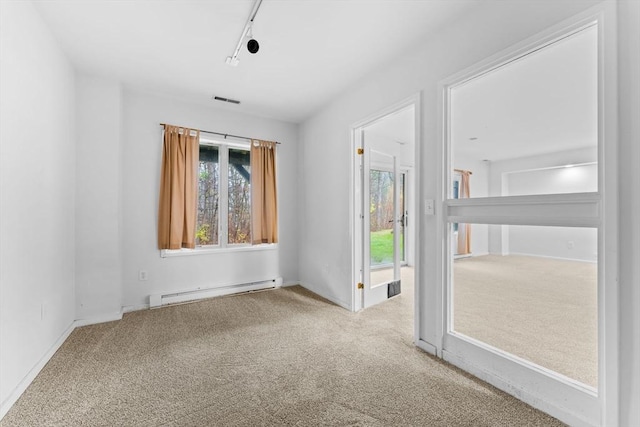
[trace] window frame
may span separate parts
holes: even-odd
[[[250,144],[235,143],[218,140],[204,140],[201,136],[200,145],[217,146],[219,151],[219,169],[220,173],[219,180],[220,185],[219,196],[220,197],[219,204],[218,233],[219,237],[217,245],[197,245],[196,248],[209,249],[223,249],[249,247],[254,246],[250,243],[239,243],[229,244],[229,232],[228,228],[229,224],[228,218],[229,212],[229,170],[230,166],[229,157],[229,150],[232,149],[250,151]]]
[[[187,248],[175,249],[162,249],[160,255],[162,258],[182,256],[200,255],[218,253],[245,252],[271,250],[276,249],[278,245],[277,243],[267,244],[264,243],[256,245],[249,243],[228,243],[228,212],[229,202],[228,198],[229,170],[229,149],[250,151],[251,147],[249,142],[240,142],[217,138],[212,138],[201,133],[199,142],[199,146],[213,146],[218,148],[219,172],[219,194],[218,243],[210,245],[196,245],[194,249]]]
[[[599,5],[566,20],[440,82],[437,89],[440,95],[439,112],[438,177],[437,203],[440,215],[436,232],[439,247],[434,265],[438,279],[431,289],[438,301],[435,317],[427,324],[435,335],[435,353],[447,360],[499,388],[517,396],[524,401],[568,423],[617,425],[616,401],[618,393],[618,368],[617,269],[615,253],[617,242],[617,142],[616,135],[617,111],[616,107],[615,8],[609,5]],[[451,199],[452,187],[452,173],[450,135],[450,89],[539,49],[593,24],[598,25],[598,192],[542,195],[494,197],[467,199]],[[492,224],[592,227],[598,229],[598,391],[567,381],[563,381],[556,375],[489,348],[471,339],[463,339],[452,334],[450,301],[451,265],[450,242],[448,236],[450,224],[456,222]],[[533,377],[524,377],[520,374],[522,366],[537,374]],[[491,364],[500,356],[504,362],[498,372]],[[583,411],[577,412],[574,405],[582,406]],[[564,392],[572,390],[570,397]],[[572,213],[580,214],[578,219]]]

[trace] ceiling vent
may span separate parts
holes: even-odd
[[[216,96],[214,96],[213,99],[218,101],[227,102],[234,104],[240,104],[240,101],[238,100],[230,99],[222,97]]]

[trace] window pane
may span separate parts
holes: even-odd
[[[251,243],[251,198],[250,175],[251,170],[250,163],[250,152],[246,150],[229,149],[228,199],[228,228],[229,244],[246,244]]]
[[[219,183],[220,178],[219,163],[219,151],[218,147],[201,145],[199,152],[199,169],[198,202],[196,240],[196,245],[215,245],[219,244]]]
[[[451,261],[453,303],[452,330],[596,388],[598,383],[597,304],[597,229],[593,228],[468,224],[470,231],[472,253]],[[489,251],[489,242],[501,242]],[[468,225],[460,223],[460,229]],[[454,235],[452,226],[449,235]],[[453,251],[456,243],[452,241]]]
[[[380,170],[370,169],[370,176],[370,267],[393,264],[394,260],[393,221],[394,223],[394,173]]]
[[[451,89],[450,104],[452,182],[448,198],[486,197],[591,192],[598,192],[598,158],[597,71],[598,28],[592,26]],[[455,180],[455,174],[463,171],[472,171],[468,187],[462,188],[461,183]]]

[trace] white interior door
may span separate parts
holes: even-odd
[[[367,308],[384,301],[400,292],[401,235],[402,231],[403,213],[400,203],[400,189],[401,179],[397,156],[377,150],[367,148],[363,143],[364,151],[362,158],[362,201],[363,271],[364,287],[362,291],[362,307]]]

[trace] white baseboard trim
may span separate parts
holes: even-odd
[[[308,283],[299,282],[298,284],[308,290],[332,302],[337,305],[350,311],[352,311],[351,304],[343,301],[333,295],[330,295],[322,291],[318,290],[318,288]]]
[[[415,343],[417,347],[426,352],[432,355],[437,357],[437,348],[433,345],[423,340],[419,339],[415,342]]]
[[[82,319],[78,319],[74,321],[74,326],[79,327],[96,324],[114,321],[121,320],[122,318],[122,311],[118,312],[99,315]]]
[[[443,349],[442,355],[442,359],[458,367],[485,382],[511,395],[537,409],[550,415],[571,426],[578,427],[594,427],[591,423],[579,415],[562,406],[544,399],[543,395],[535,395],[527,392],[505,380],[483,370],[461,358]]]
[[[299,281],[294,281],[292,282],[287,282],[283,283],[281,287],[288,287],[300,285]]]
[[[484,256],[489,255],[491,254],[488,252],[476,252],[471,256],[476,257]]]
[[[136,305],[124,306],[122,308],[122,313],[125,314],[131,312],[137,311],[146,310],[150,308],[149,304],[138,304],[140,305]]]
[[[559,260],[566,261],[570,261],[595,264],[598,262],[595,260],[589,260],[569,258],[550,256],[535,254],[522,253],[514,252],[509,252],[503,256],[513,255],[520,256],[525,256],[539,258]]]
[[[27,374],[0,406],[0,420],[1,420],[29,386],[42,369],[65,341],[75,328],[75,320],[69,326],[29,372]]]

